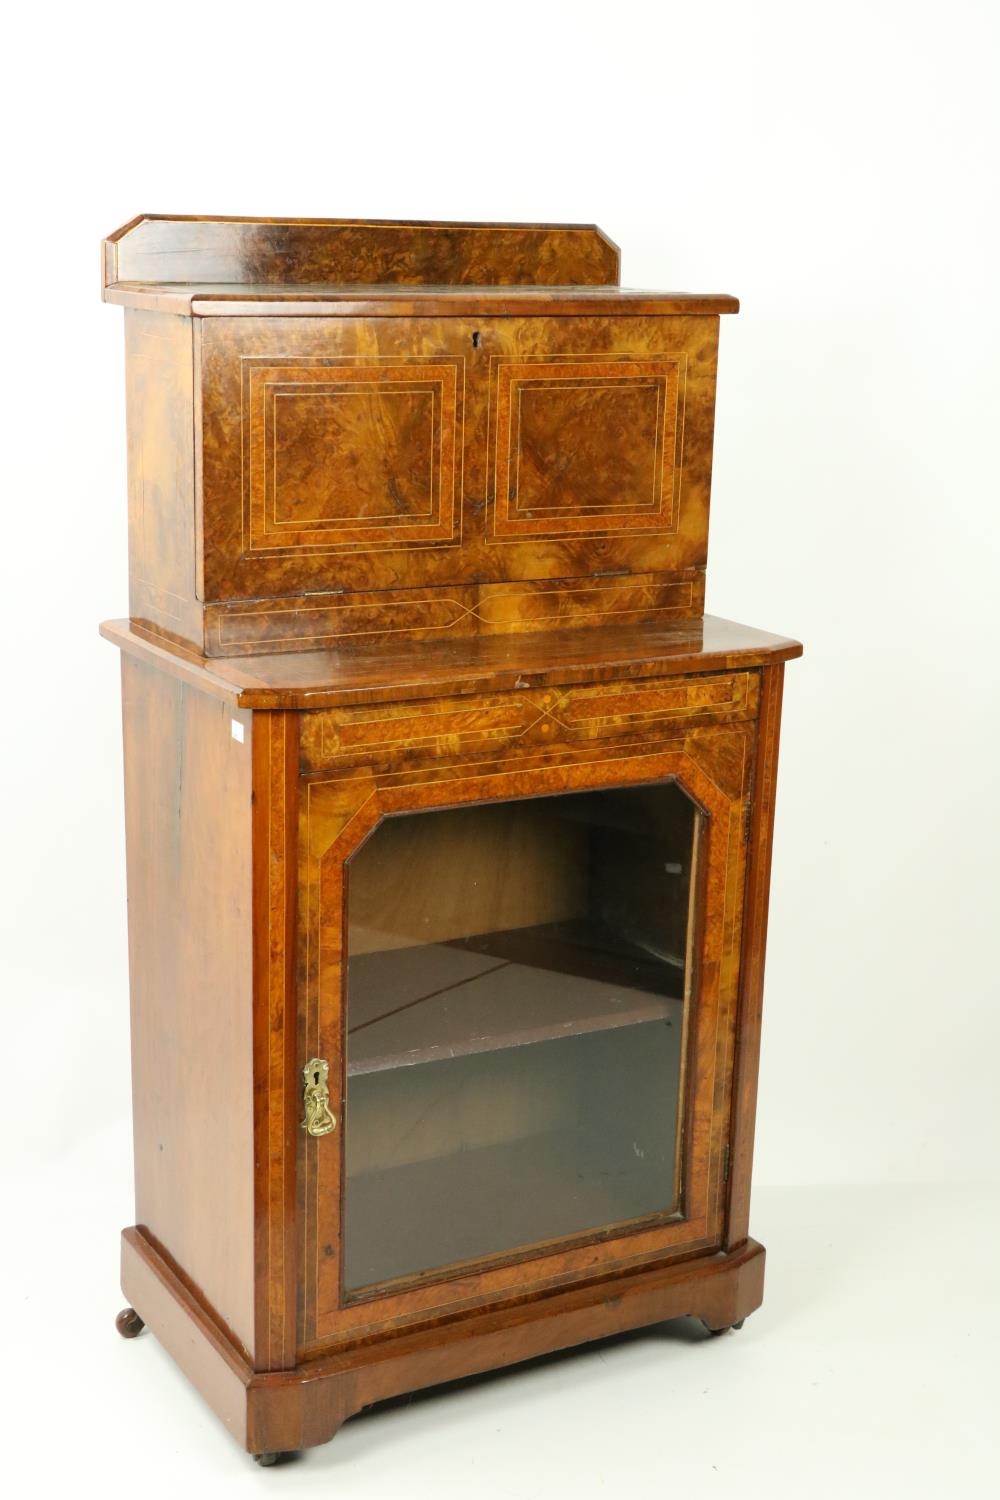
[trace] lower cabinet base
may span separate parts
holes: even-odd
[[[651,1270],[634,1271],[501,1310],[479,1310],[430,1329],[398,1332],[380,1341],[315,1359],[293,1370],[255,1373],[244,1355],[214,1324],[164,1259],[137,1228],[129,1228],[122,1237],[122,1287],[135,1315],[121,1314],[118,1329],[130,1337],[137,1322],[146,1323],[244,1449],[263,1458],[328,1442],[347,1418],[376,1401],[523,1361],[532,1357],[681,1316],[698,1316],[715,1332],[739,1323],[762,1304],[765,1253],[752,1239],[730,1253],[721,1252]]]

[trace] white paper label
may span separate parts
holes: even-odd
[[[243,724],[235,719],[231,720],[231,732],[233,740],[242,744],[244,741],[244,728]]]

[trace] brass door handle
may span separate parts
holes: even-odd
[[[304,1116],[300,1126],[311,1136],[320,1137],[330,1133],[336,1128],[336,1119],[329,1107],[330,1097],[328,1084],[329,1064],[322,1058],[312,1058],[303,1068],[304,1087],[303,1092]]]

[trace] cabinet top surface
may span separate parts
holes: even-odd
[[[197,683],[202,689],[249,709],[312,709],[356,703],[402,701],[449,695],[510,691],[553,685],[649,678],[761,666],[800,656],[799,642],[709,615],[658,627],[640,626],[606,630],[587,628],[560,632],[557,641],[551,635],[479,636],[405,646],[304,651],[249,657],[206,657],[177,646],[167,649],[128,621],[105,622],[100,633],[123,650],[158,664],[162,669]]]
[[[198,317],[285,316],[343,317],[554,316],[658,316],[736,313],[739,300],[730,294],[669,292],[612,286],[478,286],[448,285],[394,286],[383,284],[295,284],[163,283],[127,281],[106,286],[103,300],[127,307]]]
[[[327,316],[457,316],[478,314],[712,314],[738,311],[738,301],[730,295],[629,290],[619,287],[619,250],[596,225],[476,224],[387,221],[238,219],[145,215],[117,230],[104,241],[103,294],[107,301],[127,306],[191,316],[302,315]]]

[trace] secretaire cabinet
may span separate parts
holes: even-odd
[[[715,1333],[739,1325],[762,1301],[764,1252],[747,1231],[782,672],[797,643],[703,615],[719,319],[732,297],[622,291],[615,246],[590,227],[144,218],[105,242],[105,298],[126,307],[131,619],[102,627],[122,650],[137,1223],[123,1234],[124,1335],[149,1325],[244,1447],[262,1461],[327,1440],[347,1417],[382,1398],[672,1317],[696,1315]]]

